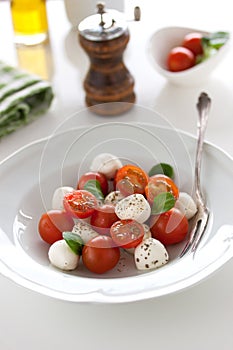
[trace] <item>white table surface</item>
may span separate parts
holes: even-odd
[[[195,350],[200,349],[223,350],[233,350],[232,316],[233,304],[233,261],[230,261],[219,271],[203,282],[177,294],[140,302],[116,305],[86,304],[76,304],[55,300],[25,289],[0,275],[0,350],[26,350],[100,349],[105,350],[132,349]],[[233,72],[232,68],[233,52],[231,51],[206,83],[201,86],[193,88],[180,88],[170,85],[159,75],[154,70],[148,57],[147,46],[149,38],[156,29],[164,26],[176,25],[204,29],[211,31],[224,30],[233,31],[232,11],[230,1],[197,0],[192,3],[181,0],[173,1],[133,0],[126,3],[127,18],[132,18],[134,5],[140,5],[142,12],[142,20],[138,22],[129,21],[131,39],[124,57],[125,62],[136,80],[137,104],[154,109],[162,114],[177,128],[196,134],[196,124],[197,114],[195,105],[200,91],[206,91],[212,98],[211,114],[206,135],[206,139],[216,144],[233,156]],[[0,161],[26,143],[50,134],[71,113],[84,108],[84,94],[82,83],[88,64],[88,59],[78,44],[76,35],[66,17],[63,1],[50,0],[47,4],[49,21],[51,50],[50,76],[56,96],[53,106],[48,113],[31,124],[6,137],[0,141]],[[18,65],[17,53],[13,40],[9,3],[0,0],[0,59],[12,64]]]

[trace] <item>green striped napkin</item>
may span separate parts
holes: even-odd
[[[41,80],[39,77],[32,75],[10,66],[0,61],[0,138],[14,131],[23,125],[27,124],[49,108],[53,98],[53,93],[51,85],[49,82]]]

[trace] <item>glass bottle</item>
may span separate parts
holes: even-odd
[[[40,77],[45,80],[51,81],[53,74],[53,59],[51,49],[49,42],[46,42],[33,46],[17,45],[16,49],[18,61],[18,66],[22,69],[28,72],[36,75]]]
[[[11,10],[13,26],[14,31],[15,35],[15,44],[33,45],[44,42],[48,36],[48,25],[46,7],[46,0],[11,0]]]

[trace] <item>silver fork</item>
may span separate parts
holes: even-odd
[[[195,168],[195,178],[194,187],[196,198],[197,212],[193,220],[189,239],[179,256],[180,258],[190,251],[194,253],[196,250],[202,238],[206,228],[208,221],[210,213],[205,203],[204,197],[201,190],[200,180],[201,164],[202,154],[204,141],[204,137],[207,125],[211,101],[208,95],[204,92],[202,92],[199,97],[197,105],[198,115],[198,136],[196,153]]]

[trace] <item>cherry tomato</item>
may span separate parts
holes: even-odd
[[[98,232],[99,234],[104,235],[109,235],[110,233],[110,228],[112,224],[118,220],[119,220],[118,216],[115,213],[115,207],[112,205],[107,205],[107,204],[99,207],[95,209],[94,213],[92,214],[90,222],[94,230]]]
[[[185,70],[194,66],[195,64],[195,56],[192,51],[184,47],[174,47],[170,52],[167,59],[167,65],[169,70],[173,72],[177,72]]]
[[[81,176],[81,177],[78,182],[77,187],[77,189],[82,190],[83,190],[85,185],[87,181],[91,180],[95,180],[99,182],[100,186],[104,196],[106,196],[108,192],[108,182],[106,177],[104,174],[97,172],[88,172]]]
[[[87,191],[83,190],[76,190],[72,192],[65,195],[63,201],[65,210],[73,217],[76,217],[81,219],[86,218],[92,215],[94,211],[97,206],[97,200],[95,196],[91,193]]]
[[[124,220],[120,220],[116,222],[111,226],[110,233],[113,240],[117,245],[125,249],[132,248],[136,247],[142,241],[144,234],[144,229],[142,225],[136,221],[131,219],[128,219]]]
[[[125,165],[117,171],[114,181],[117,189],[118,190],[125,196],[127,196],[135,193],[144,194],[144,190],[149,178],[145,171],[138,167],[133,165]]]
[[[190,33],[185,36],[183,41],[182,46],[192,51],[194,55],[199,55],[203,54],[202,37],[203,36],[199,33]]]
[[[38,224],[38,230],[41,237],[44,241],[50,244],[52,244],[57,241],[62,239],[62,232],[67,231],[72,231],[73,225],[74,227],[74,222],[72,218],[64,211],[58,210],[51,210],[46,213],[42,214]]]
[[[177,199],[179,195],[179,190],[175,183],[174,183],[172,179],[165,175],[161,174],[158,174],[151,177],[150,178],[148,184],[145,188],[145,193],[148,201],[151,205],[153,203],[154,199],[159,193],[164,192],[169,192]]]
[[[120,256],[120,249],[116,246],[111,237],[107,236],[100,235],[92,239],[87,242],[82,251],[82,257],[83,263],[87,268],[89,270],[95,273],[100,274],[104,273],[111,269],[115,267],[119,260]]]
[[[188,221],[186,217],[176,208],[172,208],[172,209],[158,216],[152,216],[150,224],[151,229],[152,237],[158,240],[165,245],[169,245],[181,242],[186,236],[188,232]]]

